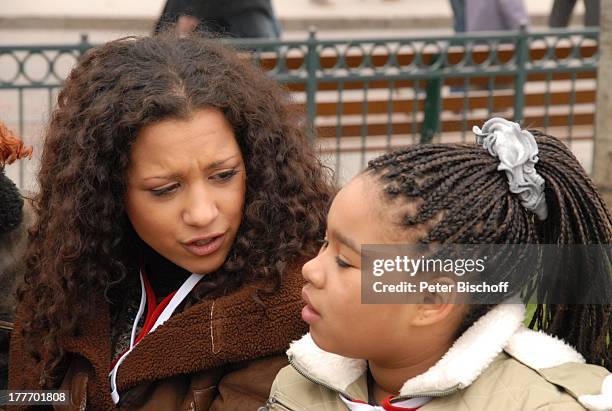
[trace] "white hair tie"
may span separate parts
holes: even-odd
[[[538,148],[534,137],[528,130],[522,130],[519,124],[497,117],[485,122],[482,129],[476,126],[473,127],[477,143],[487,149],[491,155],[500,159],[500,164],[497,169],[505,171],[509,183],[510,191],[518,195],[523,206],[537,215],[540,220],[546,220],[548,213],[544,192],[544,180],[535,169],[535,165],[538,161]]]

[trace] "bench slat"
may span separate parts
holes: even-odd
[[[367,114],[386,114],[390,111],[392,113],[412,113],[415,105],[415,100],[411,98],[394,97],[391,101],[383,98],[368,100],[367,109]],[[338,110],[341,110],[341,115],[361,115],[365,112],[363,100],[346,100],[342,102],[317,102],[317,116],[337,116]],[[466,107],[470,109],[488,109],[490,99],[493,112],[513,107],[513,94],[497,94],[493,95],[491,99],[484,95],[468,95]],[[525,107],[541,107],[547,103],[552,106],[567,105],[573,96],[570,91],[550,92],[548,99],[544,93],[526,93],[525,98]],[[460,95],[451,95],[443,98],[442,105],[443,110],[457,112],[464,110],[464,97]],[[595,102],[596,90],[576,90],[574,97],[575,104],[588,104]],[[422,111],[424,107],[424,96],[419,96],[416,102],[416,111]],[[304,107],[299,103],[298,106]]]
[[[366,136],[382,136],[387,135],[387,122],[370,122],[365,126],[358,124],[343,124],[339,126],[342,137],[358,137],[362,136],[362,131],[365,127]],[[481,125],[490,117],[482,116],[470,117],[464,122],[462,119],[443,119],[441,126],[442,128],[441,132],[460,132],[464,130],[469,133],[472,125]],[[413,124],[409,121],[404,120],[402,121],[393,121],[391,128],[391,135],[399,134],[406,135],[412,134]],[[575,113],[573,117],[573,125],[576,126],[594,124],[594,113]],[[567,126],[569,116],[566,114],[549,114],[548,119],[548,127]],[[535,116],[527,116],[524,123],[527,127],[534,128],[543,128],[546,123],[545,115],[537,115]],[[317,126],[317,136],[323,138],[335,138],[337,126]],[[417,130],[421,130],[422,126],[422,121],[417,121]]]

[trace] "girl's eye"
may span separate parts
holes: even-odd
[[[336,256],[335,259],[338,266],[342,268],[348,268],[352,266],[346,262],[340,258],[341,257]]]
[[[149,191],[155,196],[160,197],[174,193],[179,187],[179,185],[178,184],[175,184],[168,186],[157,189],[153,189]]]
[[[234,169],[229,170],[221,172],[212,176],[213,179],[221,181],[228,181],[238,173],[238,170]]]

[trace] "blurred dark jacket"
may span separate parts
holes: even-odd
[[[157,33],[163,30],[165,26],[174,24],[180,15],[190,15],[200,20],[204,29],[221,34],[227,34],[237,37],[280,37],[280,26],[277,20],[270,0],[167,0],[166,4],[156,25],[154,32]],[[260,26],[267,24],[271,26],[260,28],[243,27],[251,25]]]
[[[31,202],[28,198],[23,196],[14,185],[4,174],[0,172],[0,389],[6,389],[8,374],[8,354],[11,328],[15,317],[16,297],[17,287],[23,282],[24,270],[23,259],[27,243],[27,231],[34,221],[34,213]]]

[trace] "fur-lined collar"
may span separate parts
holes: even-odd
[[[560,340],[542,333],[526,329],[522,324],[526,311],[522,304],[501,304],[479,319],[460,337],[440,360],[425,373],[410,379],[405,382],[400,391],[400,396],[417,396],[427,393],[466,388],[479,377],[495,358],[504,350],[526,365],[535,369],[555,366],[568,362],[577,362],[584,363],[583,357],[569,346]],[[293,343],[287,353],[292,364],[323,384],[342,393],[366,371],[367,363],[363,360],[347,358],[321,350],[308,334],[301,339]]]

